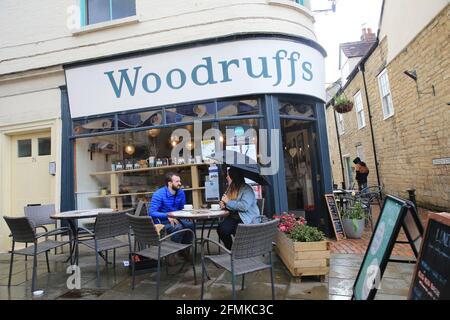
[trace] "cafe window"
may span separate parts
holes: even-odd
[[[357,116],[358,129],[363,129],[361,128],[365,127],[365,120],[363,107],[361,93],[359,90],[354,96],[355,108]]]
[[[28,139],[24,140],[18,140],[18,156],[19,158],[24,157],[31,157],[32,149],[31,139]]]
[[[392,99],[387,71],[385,68],[380,74],[378,77],[378,81],[382,105],[382,112],[383,110],[384,119],[386,119],[394,115],[394,111]]]
[[[102,132],[113,131],[115,126],[114,125],[115,121],[113,116],[109,117],[97,118],[87,119],[75,120],[73,124],[73,131],[75,135],[90,134]]]
[[[184,122],[192,122],[198,120],[206,120],[215,118],[215,113],[216,107],[214,102],[212,103],[188,104],[166,109],[166,122],[169,124]]]
[[[244,99],[240,100],[223,100],[217,102],[217,118],[225,118],[237,116],[245,116],[260,115],[260,104],[258,99]]]
[[[147,111],[132,113],[126,113],[118,115],[118,130],[127,129],[131,129],[135,128],[144,127],[158,126],[163,124],[163,112],[160,110],[151,110]]]
[[[315,117],[313,105],[302,103],[294,103],[282,101],[280,100],[279,108],[280,116],[284,116],[299,117],[313,118]]]
[[[90,25],[102,22],[114,20],[136,15],[136,7],[135,0],[81,0],[82,10],[83,15],[84,14],[83,25]]]

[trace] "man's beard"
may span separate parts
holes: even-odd
[[[175,191],[178,191],[181,187],[182,186],[178,186],[172,185],[172,189]]]

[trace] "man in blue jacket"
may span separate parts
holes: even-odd
[[[166,186],[159,189],[153,194],[149,211],[149,214],[153,219],[155,223],[163,224],[167,233],[172,233],[176,231],[188,228],[195,232],[193,223],[186,219],[182,219],[178,220],[173,218],[168,217],[167,212],[182,210],[186,204],[186,200],[184,192],[181,188],[181,180],[179,175],[170,172],[166,174]],[[188,244],[192,242],[192,234],[189,232],[185,232],[174,235],[171,240],[175,242]]]

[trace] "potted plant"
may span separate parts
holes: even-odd
[[[363,205],[360,200],[355,200],[354,205],[351,207],[343,211],[342,217],[343,225],[344,230],[348,238],[353,238],[357,239],[361,238],[364,228],[365,221],[366,215]]]
[[[344,94],[340,94],[334,98],[334,101],[333,106],[335,111],[339,113],[346,113],[351,111],[353,107],[353,102],[348,99]]]
[[[306,220],[302,217],[296,218],[294,214],[284,214],[280,216],[274,216],[274,218],[279,219],[278,231],[276,239],[276,250],[282,261],[293,276],[313,276],[311,275],[321,276],[323,281],[325,275],[329,273],[330,246],[324,235],[318,228],[307,225]]]

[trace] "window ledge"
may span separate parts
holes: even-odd
[[[274,5],[287,7],[293,9],[302,13],[306,16],[313,22],[315,22],[315,20],[313,16],[311,11],[306,7],[295,2],[291,0],[269,0],[268,3],[270,5]]]
[[[393,113],[389,115],[384,117],[383,120],[386,120],[393,117],[394,115],[394,113]]]
[[[93,32],[99,31],[126,25],[138,23],[139,19],[137,15],[134,15],[129,17],[107,21],[90,25],[88,25],[72,31],[72,36],[76,36],[88,33]]]

